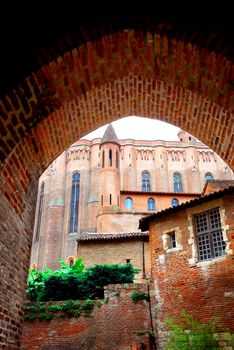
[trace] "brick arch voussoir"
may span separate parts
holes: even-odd
[[[0,149],[0,158],[2,163],[20,141],[24,137],[39,123],[53,112],[57,110],[67,101],[78,95],[85,95],[94,88],[102,87],[106,83],[115,81],[127,75],[138,75],[173,84],[179,87],[195,92],[231,113],[234,111],[233,67],[232,62],[221,53],[209,52],[209,50],[191,42],[185,42],[182,35],[177,39],[158,32],[145,32],[132,29],[106,35],[93,42],[88,42],[65,53],[49,63],[23,81],[17,88],[13,90],[0,101],[0,106],[2,138]]]
[[[74,95],[70,100],[66,100],[62,106],[50,114],[34,127],[27,136],[22,139],[7,159],[1,172],[2,186],[2,191],[18,213],[22,214],[27,206],[26,200],[31,184],[35,183],[41,174],[54,159],[70,145],[89,132],[105,124],[129,115],[135,115],[158,119],[175,125],[195,136],[213,149],[233,167],[233,122],[233,115],[222,107],[216,104],[200,94],[167,82],[137,75],[128,75],[105,84],[100,87],[93,87],[84,94]]]

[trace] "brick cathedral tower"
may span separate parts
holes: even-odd
[[[120,164],[119,166],[120,158],[120,144],[114,129],[111,123],[107,128],[102,139],[100,146],[100,157],[101,161],[100,168],[99,195],[99,209],[97,217],[97,231],[104,233],[111,232],[113,229],[112,223],[114,215],[113,214],[120,212],[120,170],[119,172]]]

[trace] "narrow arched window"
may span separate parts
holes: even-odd
[[[39,199],[38,212],[37,219],[36,232],[35,241],[38,241],[39,239],[41,226],[42,212],[43,207],[44,193],[44,182],[42,182],[40,190]]]
[[[112,151],[110,148],[109,153],[109,166],[112,167]]]
[[[104,168],[105,164],[105,152],[103,149],[102,156],[102,168]]]
[[[146,192],[151,190],[150,179],[150,175],[149,173],[145,171],[144,173],[143,171],[142,178],[142,191]]]
[[[214,178],[213,174],[209,172],[208,171],[205,175],[205,180],[208,181],[215,179]]]
[[[112,204],[112,194],[110,194],[109,202],[111,206]]]
[[[69,233],[77,233],[78,231],[78,226],[79,206],[79,202],[80,182],[80,174],[78,173],[74,173],[72,179],[72,189],[71,196],[70,215],[70,220]]]
[[[103,195],[101,195],[101,206],[103,206]]]
[[[128,197],[125,199],[125,209],[127,210],[131,210],[133,207],[133,202],[132,198]]]
[[[155,208],[155,200],[153,198],[149,198],[148,201],[148,210],[153,210],[154,212]]]
[[[179,200],[175,198],[173,198],[171,202],[172,206],[174,207],[178,205],[179,205]]]
[[[116,153],[116,168],[119,168],[119,155],[117,150]]]
[[[176,172],[176,173],[173,174],[174,190],[174,192],[183,192],[182,179],[181,174]]]

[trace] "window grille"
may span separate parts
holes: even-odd
[[[218,207],[213,209],[196,215],[195,216],[195,226],[196,230],[197,240],[199,259],[201,261],[207,260],[221,256],[225,255],[225,242],[223,241],[223,237],[221,229],[220,215]]]

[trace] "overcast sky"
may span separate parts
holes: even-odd
[[[180,129],[170,124],[156,120],[145,118],[131,116],[131,117],[122,118],[116,121],[112,122],[112,124],[119,139],[125,139],[129,138],[141,140],[159,140],[157,139],[164,140],[178,140],[177,134]],[[102,137],[106,129],[107,125],[106,125],[82,137],[91,140],[97,137]]]

